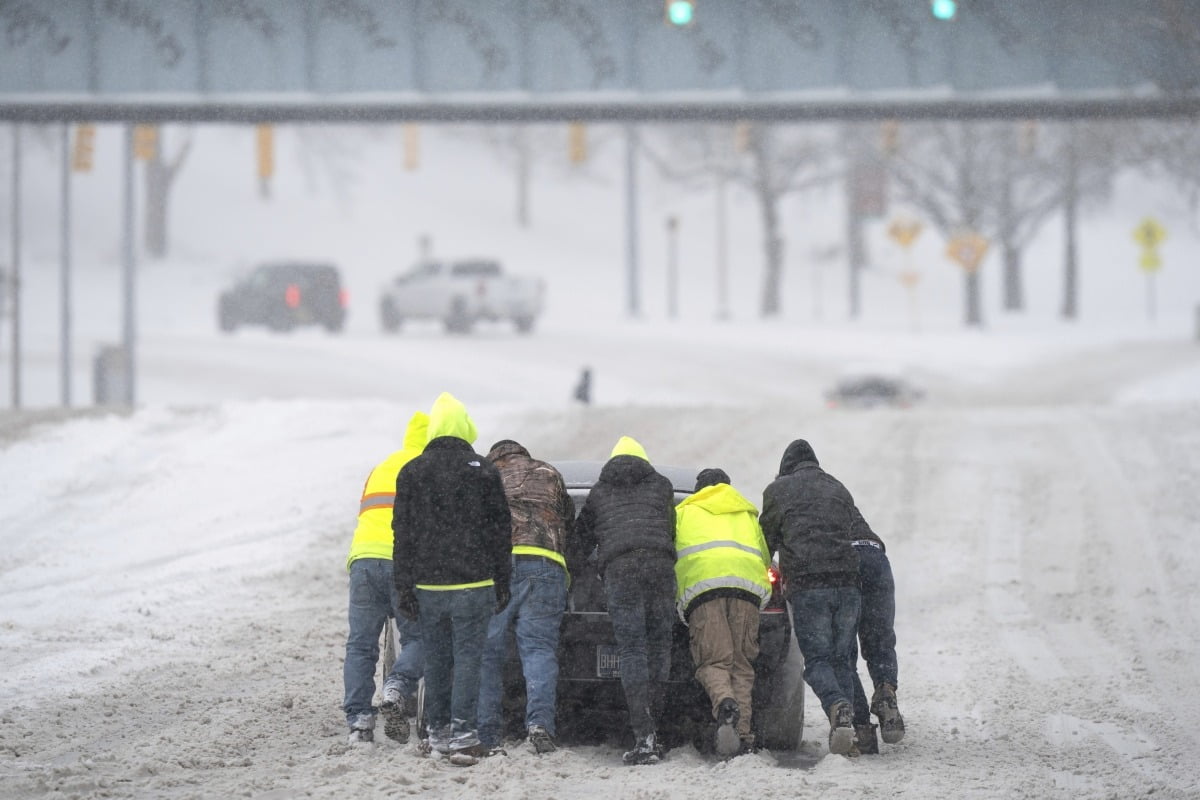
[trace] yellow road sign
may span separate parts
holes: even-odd
[[[1151,217],[1145,217],[1133,230],[1133,239],[1147,250],[1152,250],[1165,240],[1167,236],[1167,231],[1157,220]]]
[[[923,226],[918,220],[912,219],[898,218],[892,222],[888,228],[888,233],[897,243],[906,248],[912,245],[921,232]]]
[[[956,262],[968,272],[973,272],[977,270],[989,247],[989,240],[973,232],[966,232],[953,238],[948,244],[946,252],[947,256]]]
[[[1147,249],[1142,255],[1140,259],[1139,265],[1142,270],[1146,272],[1154,272],[1161,268],[1161,259],[1155,251]]]

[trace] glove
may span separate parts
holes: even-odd
[[[417,597],[411,588],[399,590],[397,602],[397,612],[410,621],[416,621],[419,611],[419,607]]]
[[[506,582],[495,582],[496,608],[496,613],[503,611],[509,603],[511,598],[510,588]]]

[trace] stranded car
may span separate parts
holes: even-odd
[[[448,333],[467,333],[480,321],[511,321],[519,333],[529,333],[542,310],[545,291],[544,282],[538,277],[508,275],[498,260],[487,258],[472,258],[451,261],[429,260],[419,262],[406,272],[397,276],[383,289],[380,301],[380,319],[384,332],[397,332],[406,320],[440,320]]]
[[[844,377],[825,393],[826,404],[830,408],[861,408],[890,407],[907,408],[923,398],[924,393],[900,377],[881,374],[863,374]]]
[[[620,679],[620,662],[599,576],[591,564],[571,576],[567,608],[560,631],[556,721],[558,738],[563,743],[602,743],[625,744],[632,742]],[[803,728],[804,703],[803,660],[792,638],[790,617],[777,568],[771,567],[773,592],[767,607],[760,612],[759,655],[755,662],[756,679],[752,700],[753,724],[758,744],[770,750],[787,751],[798,749]],[[711,752],[715,728],[707,695],[695,679],[686,626],[676,617],[666,704],[658,733],[668,747],[692,744],[702,752]],[[512,642],[504,676],[505,738],[524,738],[525,689],[520,664]],[[559,461],[555,462],[579,511],[602,469],[603,461]],[[657,470],[672,482],[677,502],[691,493],[698,470],[657,466]]]
[[[233,286],[221,293],[218,302],[218,324],[223,332],[232,332],[242,325],[264,325],[273,330],[287,332],[300,325],[320,325],[332,332],[342,331],[346,315],[347,298],[337,267],[327,263],[299,262],[290,261],[260,264]]]

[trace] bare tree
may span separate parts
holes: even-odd
[[[145,189],[144,244],[148,258],[161,260],[167,256],[169,249],[169,203],[174,182],[191,150],[193,138],[189,129],[183,142],[169,159],[164,156],[166,146],[164,130],[160,128],[157,147],[145,164]]]
[[[824,129],[741,124],[734,126],[672,126],[667,132],[670,156],[666,156],[653,147],[644,147],[644,151],[667,179],[694,185],[713,185],[722,181],[743,186],[756,198],[761,214],[764,250],[764,274],[760,298],[760,317],[776,317],[781,311],[785,243],[780,224],[780,204],[787,195],[829,184],[839,176],[839,169],[834,164],[836,148],[831,135]]]

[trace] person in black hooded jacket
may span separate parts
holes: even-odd
[[[594,550],[619,653],[621,680],[636,746],[622,756],[626,764],[648,764],[662,760],[663,750],[655,732],[663,710],[665,683],[669,675],[671,645],[675,615],[674,535],[676,523],[672,483],[652,468],[642,446],[630,437],[621,437],[583,506],[576,522],[575,538],[579,553],[589,557]]]
[[[789,443],[781,460],[778,477],[764,490],[761,526],[770,551],[779,551],[781,573],[787,581],[797,642],[805,660],[804,677],[820,701],[830,723],[829,752],[848,754],[854,744],[853,709],[854,688],[851,656],[854,647],[861,601],[858,583],[858,554],[851,543],[855,509],[853,498],[843,484],[820,467],[811,445],[801,438]]]

